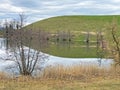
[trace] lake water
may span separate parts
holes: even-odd
[[[45,55],[49,58],[45,58],[47,59],[46,61],[42,66],[43,67],[59,65],[67,66],[80,65],[84,65],[88,66],[89,65],[93,65],[101,67],[109,68],[111,65],[112,63],[113,65],[113,60],[111,59],[106,59],[102,58],[104,59],[96,58],[67,58],[59,57],[51,55],[44,53],[44,55]],[[4,60],[7,59],[8,54],[9,54],[11,53],[7,52],[6,44],[6,40],[4,38],[0,38],[0,71],[4,71],[7,72],[9,71],[5,68],[7,68],[11,67],[15,65],[15,62],[13,61],[6,60],[8,61]],[[18,71],[14,69],[11,69],[10,72],[15,73],[19,72]],[[41,65],[38,64],[38,67],[41,67]],[[25,47],[26,49],[27,51],[27,47]]]

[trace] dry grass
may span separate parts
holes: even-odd
[[[0,82],[2,80],[9,79],[9,76],[5,73],[4,72],[0,72]]]
[[[120,73],[120,71],[119,67],[112,67],[109,69],[101,68],[94,66],[90,66],[84,67],[86,66],[82,66],[76,65],[78,66],[68,67],[61,66],[55,67],[49,67],[45,69],[43,74],[41,76],[42,78],[47,79],[56,79],[71,80],[75,80],[88,81],[92,79],[93,78],[100,78],[98,77],[107,78],[112,78],[119,77]]]
[[[79,66],[67,67],[59,66],[57,67],[49,67],[45,69],[43,74],[39,77],[35,78],[27,76],[21,76],[17,78],[7,78],[5,74],[1,73],[0,76],[0,90],[119,90],[120,84],[120,67],[115,67],[117,68],[112,67],[111,69],[104,69],[93,66],[83,67],[85,66]]]

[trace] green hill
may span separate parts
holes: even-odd
[[[65,30],[76,31],[87,31],[85,30],[93,31],[98,30],[103,28],[106,24],[111,23],[111,22],[114,17],[117,18],[117,19],[120,25],[120,16],[114,15],[115,16],[110,15],[112,16],[64,16],[54,17],[42,20],[34,23],[28,26],[33,26],[35,28],[39,28],[49,31]]]
[[[114,18],[117,20],[118,24],[120,24],[120,16],[118,15],[110,15],[108,16],[62,16],[54,17],[46,19],[39,21],[27,26],[28,28],[32,27],[34,31],[36,31],[40,29],[50,32],[52,34],[54,34],[59,31],[64,33],[70,31],[71,34],[73,35],[71,43],[66,42],[58,43],[57,44],[51,40],[51,38],[50,37],[50,42],[48,48],[45,50],[43,51],[45,52],[53,55],[65,57],[77,57],[75,58],[82,57],[99,57],[97,53],[96,46],[96,33],[99,32],[106,33],[105,35],[107,35],[107,33],[106,32],[110,26]],[[87,33],[88,31],[90,35],[89,37],[90,41],[89,46],[84,42],[86,38]],[[38,48],[40,47],[38,46],[34,46]]]

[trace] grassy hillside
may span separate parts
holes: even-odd
[[[42,20],[34,23],[26,27],[32,27],[34,31],[38,31],[40,29],[47,31],[51,33],[51,35],[57,33],[58,31],[64,33],[70,31],[70,32],[73,36],[72,39],[72,43],[68,44],[68,42],[62,42],[62,45],[61,42],[57,44],[55,42],[51,42],[49,43],[49,47],[44,52],[54,55],[58,56],[67,57],[77,57],[75,58],[82,57],[87,57],[85,58],[94,57],[98,57],[96,53],[97,52],[95,46],[96,48],[96,37],[97,37],[96,33],[102,31],[100,32],[104,33],[104,36],[107,36],[108,33],[105,32],[109,30],[109,29],[113,20],[116,19],[118,24],[120,24],[120,16],[116,15],[113,15],[109,16],[64,16],[54,17]],[[90,40],[89,47],[85,44],[86,36],[87,32],[89,32],[90,36],[89,38]],[[39,50],[39,46],[35,45],[34,47],[37,47]]]
[[[84,31],[88,30],[91,31],[95,31],[101,29],[107,24],[111,23],[111,21],[112,21],[114,17],[117,18],[119,25],[120,23],[120,16],[112,16],[112,15],[110,16],[62,16],[50,18],[36,22],[30,25],[31,26],[36,27],[34,28],[39,28],[49,31],[65,30],[69,30],[74,32],[75,31]]]

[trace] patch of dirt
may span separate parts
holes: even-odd
[[[90,36],[91,35],[96,35],[98,33],[94,32],[89,32]],[[87,34],[88,32],[82,31],[80,32],[83,34]],[[102,34],[103,35],[104,35],[103,31]]]

